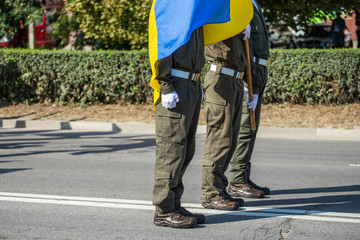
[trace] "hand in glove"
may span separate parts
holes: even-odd
[[[251,28],[251,27],[249,24],[243,32],[242,31],[243,36],[243,40],[245,40],[249,38],[250,38]]]
[[[257,94],[253,94],[253,99],[249,104],[248,99],[247,99],[246,103],[248,104],[248,108],[253,110],[254,111],[255,111],[257,104],[259,95]]]
[[[253,110],[254,111],[255,111],[257,104],[259,95],[257,94],[253,94],[253,99],[249,104],[249,99],[248,88],[246,87],[244,87],[244,95],[246,98],[246,103],[248,104],[248,108]]]
[[[161,94],[161,98],[162,106],[168,109],[171,109],[176,107],[176,103],[179,102],[179,98],[177,93],[175,91],[165,94]]]

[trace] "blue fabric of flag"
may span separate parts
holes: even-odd
[[[230,0],[157,0],[154,7],[157,31],[158,60],[166,57],[172,54],[177,49],[190,40],[191,33],[196,29],[206,24],[219,23],[223,23],[230,20]]]

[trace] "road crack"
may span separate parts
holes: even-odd
[[[290,219],[286,219],[285,221],[280,224],[280,239],[286,239],[291,235],[292,231],[292,225],[291,221],[293,220]]]

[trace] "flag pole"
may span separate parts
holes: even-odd
[[[244,41],[245,45],[245,50],[247,62],[247,66],[246,70],[247,76],[248,92],[249,96],[249,101],[250,103],[253,99],[252,79],[251,74],[251,63],[250,58],[249,47],[248,38]],[[255,112],[251,109],[250,110],[251,127],[254,132],[256,130],[255,117]]]

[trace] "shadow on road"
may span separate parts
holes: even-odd
[[[35,135],[43,137],[49,137],[48,140],[62,139],[73,138],[80,138],[86,136],[97,136],[112,135],[120,133],[116,131],[93,131],[75,132],[72,130],[69,131],[65,130],[57,131],[59,130],[27,130],[23,131],[19,130],[21,131],[11,131],[1,132],[0,130],[0,136],[4,136],[9,137],[16,136]],[[35,140],[36,142],[36,139],[30,138],[27,140]],[[22,137],[19,141],[24,140]],[[17,140],[15,139],[11,139],[11,141]]]
[[[3,174],[10,173],[19,171],[30,170],[33,168],[1,168],[0,166],[0,174]],[[0,165],[2,163],[17,162],[19,161],[0,161]]]
[[[262,217],[248,216],[243,216],[239,215],[239,216],[227,214],[228,213],[226,213],[219,214],[207,215],[206,217],[206,221],[204,224],[205,226],[208,225],[225,223],[229,222],[233,222],[248,221],[253,220],[267,218],[263,216]],[[273,217],[269,215],[268,219]]]
[[[349,185],[347,186],[324,187],[314,188],[290,189],[273,191],[269,197],[262,199],[258,199],[255,201],[250,201],[246,202],[246,207],[255,207],[274,206],[285,205],[287,209],[317,210],[324,211],[324,209],[332,209],[341,210],[341,212],[356,213],[360,213],[360,185]],[[271,196],[281,195],[286,194],[290,197],[284,199],[271,199]],[[324,196],[303,197],[307,194],[324,194]],[[302,197],[296,197],[296,194],[302,194]]]
[[[332,212],[351,213],[355,214],[360,213],[360,185],[351,185],[347,186],[327,187],[316,188],[298,189],[272,191],[274,192],[268,197],[252,201],[247,201],[246,198],[244,207],[259,207],[266,211],[266,206],[272,206],[268,209],[280,209],[313,211]],[[219,214],[211,215],[207,216],[207,224],[214,224],[237,221],[249,220],[261,218],[266,218],[263,216],[259,217],[239,216],[230,215],[226,213],[219,212]],[[317,196],[313,197],[308,197],[294,198],[297,196],[292,194],[300,194],[300,193],[304,194],[309,193],[329,193],[334,195]],[[285,199],[270,199],[277,194],[289,194],[289,198]],[[338,194],[344,192],[351,192],[351,194]],[[274,216],[269,216],[269,218]]]
[[[296,189],[276,190],[272,191],[270,196],[272,195],[291,194],[296,194],[311,193],[330,192],[336,192],[341,191],[339,192],[356,191],[360,191],[360,185],[351,185],[350,186],[346,186],[326,187],[310,188]]]
[[[68,153],[72,155],[78,155],[115,152],[121,151],[138,149],[155,146],[155,137],[146,135],[140,136],[121,136],[117,134],[119,133],[114,131],[98,132],[91,132],[87,131],[82,132],[64,131],[59,132],[50,130],[34,130],[32,131],[13,131],[0,133],[0,136],[9,137],[5,139],[0,139],[0,149],[6,150],[17,149],[25,149],[28,151],[0,155],[0,157],[13,157],[57,153]],[[111,144],[97,144],[99,143],[103,143],[103,141],[95,142],[94,145],[79,145],[72,147],[67,145],[65,150],[57,149],[52,148],[48,150],[43,148],[52,141],[68,139],[70,141],[73,139],[82,139],[89,138],[94,139],[99,138],[103,139],[107,137],[111,139]],[[27,135],[36,135],[36,138],[23,138]]]
[[[9,162],[5,158],[46,154],[66,153],[73,156],[78,155],[111,153],[114,152],[134,150],[139,151],[149,151],[149,147],[155,147],[155,137],[152,135],[127,135],[112,131],[100,132],[85,132],[41,130],[25,131],[16,131],[0,132],[0,149],[5,150],[0,153],[0,157],[6,161],[0,161],[2,163]],[[268,198],[245,201],[245,207],[279,208],[309,210],[332,211],[351,213],[360,213],[360,185],[349,185],[345,186],[321,187],[277,190],[272,191]],[[217,214],[208,216],[207,224],[215,224],[225,222],[248,220],[260,217],[237,216],[229,215],[220,212]],[[0,174],[29,170],[32,168],[14,168],[4,169],[0,168]],[[87,139],[94,140],[83,143],[81,139]]]
[[[0,174],[10,173],[14,172],[27,170],[31,170],[33,168],[20,168],[4,169],[0,168]]]

